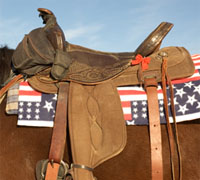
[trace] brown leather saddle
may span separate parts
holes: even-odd
[[[71,44],[65,41],[64,34],[59,26],[53,13],[47,9],[39,8],[40,15],[46,24],[45,27],[34,30],[28,34],[18,46],[13,57],[13,65],[20,73],[28,75],[28,81],[33,88],[42,92],[49,93],[58,93],[58,100],[49,157],[44,172],[39,168],[37,175],[38,179],[52,180],[57,178],[62,160],[66,138],[66,128],[67,124],[66,119],[68,119],[71,147],[73,159],[73,163],[70,170],[65,172],[62,179],[68,179],[72,176],[74,180],[84,179],[85,180],[94,180],[92,170],[98,165],[120,153],[126,145],[126,129],[119,96],[116,87],[139,84],[143,84],[146,90],[148,99],[151,149],[152,173],[152,179],[163,179],[162,151],[161,140],[161,136],[157,95],[157,83],[162,82],[164,90],[167,82],[170,86],[171,79],[183,78],[194,74],[194,66],[188,51],[182,47],[167,47],[159,50],[162,41],[173,25],[170,23],[163,22],[152,32],[134,52],[113,53],[97,51],[80,46]],[[173,146],[174,138],[171,132],[170,125],[168,129],[170,136],[170,145]],[[164,94],[165,104],[167,104],[165,89]],[[143,64],[148,68],[144,69]],[[137,59],[139,53],[141,57]],[[40,162],[39,167],[43,167]],[[67,176],[70,172],[71,176]]]

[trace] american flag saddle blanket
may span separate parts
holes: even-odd
[[[9,89],[8,94],[6,110],[8,114],[18,114],[18,125],[23,126],[53,127],[53,122],[55,114],[55,110],[57,99],[57,94],[47,94],[38,92],[32,89],[27,82],[22,82],[18,85],[16,85]],[[187,121],[196,119],[200,117],[200,54],[191,55],[195,66],[195,73],[190,77],[178,80],[172,81],[174,89],[174,95],[176,115],[177,122]],[[139,86],[130,86],[126,87],[117,87],[119,93],[124,114],[124,119],[127,125],[148,125],[147,104],[147,97],[145,92],[143,88]],[[158,90],[158,94],[160,115],[161,122],[162,124],[166,123],[163,100],[162,89],[159,84]],[[169,112],[170,116],[170,121],[172,122],[171,112]],[[168,96],[169,107],[170,105],[170,96]]]

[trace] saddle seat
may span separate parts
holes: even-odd
[[[140,65],[131,65],[132,57],[136,56],[132,53],[126,53],[115,55],[112,54],[106,55],[104,53],[96,54],[92,52],[82,51],[73,50],[68,52],[74,60],[69,67],[68,71],[65,77],[59,81],[57,80],[53,80],[50,75],[51,68],[46,69],[29,78],[28,81],[33,88],[39,91],[46,93],[57,93],[58,88],[57,83],[61,81],[70,81],[75,82],[79,84],[89,85],[93,85],[100,84],[112,79],[115,85],[116,86],[120,86],[137,85],[144,82],[144,77],[151,76],[156,77],[157,81],[161,83],[161,75],[162,57],[160,54],[164,53],[168,54],[167,61],[168,72],[169,72],[171,79],[176,79],[190,76],[194,71],[194,66],[189,53],[185,48],[181,47],[165,47],[154,53],[149,56],[151,60],[148,66],[148,70],[143,71],[141,76],[139,76],[141,69]],[[182,71],[176,71],[181,67]]]

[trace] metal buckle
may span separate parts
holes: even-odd
[[[64,179],[66,176],[68,172],[69,168],[68,164],[61,160],[58,174],[58,179]],[[48,162],[49,164],[49,159],[45,160],[43,160],[41,168],[41,174],[40,172],[41,178],[43,180],[45,179],[45,177],[47,166]]]

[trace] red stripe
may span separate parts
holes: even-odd
[[[195,54],[191,56],[192,58],[192,59],[196,57],[200,57],[200,54]]]
[[[194,63],[195,63],[195,62],[200,60],[200,56],[199,58],[192,59]]]
[[[196,68],[194,74],[197,74],[195,73],[199,74],[199,70],[197,69]]]
[[[119,95],[131,95],[135,94],[133,95],[140,94],[145,94],[145,92],[144,91],[134,90],[118,90]]]
[[[124,119],[127,120],[132,120],[132,115],[130,114],[124,114]]]
[[[200,65],[200,62],[196,63],[193,64],[196,66]]]
[[[177,84],[186,83],[187,82],[200,80],[200,77],[193,77],[195,78],[190,78],[177,80],[173,80],[172,83],[173,84]]]
[[[36,91],[31,91],[19,90],[19,94],[20,96],[24,95],[31,96],[41,96],[41,93]]]
[[[131,102],[129,101],[121,101],[122,108],[123,107],[131,107]]]
[[[26,86],[30,86],[27,81],[23,81],[19,83],[21,84],[20,85]]]

